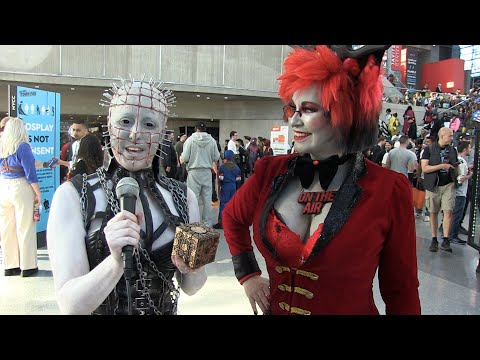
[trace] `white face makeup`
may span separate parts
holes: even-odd
[[[134,82],[131,87],[125,88],[120,88],[112,100],[109,112],[109,122],[108,120],[111,147],[115,158],[121,166],[130,171],[137,171],[151,167],[153,159],[161,141],[166,121],[166,108],[162,102],[163,96],[159,90],[151,87],[148,83]]]
[[[292,117],[288,118],[288,122],[294,132],[295,151],[302,154],[307,153],[311,154],[312,159],[322,160],[334,155],[339,155],[341,151],[338,146],[335,135],[336,133],[332,127],[329,119],[319,101],[318,91],[316,86],[311,86],[305,90],[295,92],[292,99],[296,110]]]

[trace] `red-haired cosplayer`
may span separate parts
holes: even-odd
[[[284,114],[294,133],[296,154],[262,158],[256,163],[254,175],[240,188],[224,210],[222,216],[225,236],[231,252],[236,276],[243,287],[256,314],[258,305],[264,314],[378,314],[372,291],[373,280],[378,269],[379,288],[388,314],[420,314],[417,271],[415,226],[410,185],[405,176],[378,166],[363,157],[362,151],[376,143],[381,105],[382,87],[379,64],[388,46],[380,45],[366,46],[358,50],[345,46],[330,46],[320,45],[311,50],[295,48],[285,61],[279,92],[280,96],[285,103]],[[253,224],[254,243],[265,260],[269,279],[262,276],[254,254],[249,228]]]

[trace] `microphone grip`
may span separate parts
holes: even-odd
[[[124,275],[127,280],[132,279],[134,270],[133,265],[134,264],[133,257],[133,245],[127,245],[122,248],[124,264]],[[136,196],[130,195],[125,195],[120,197],[119,201],[121,210],[125,210],[135,214],[136,200]]]
[[[125,196],[121,196],[119,200],[120,204],[120,208],[121,210],[125,210],[130,212],[135,215],[136,201],[137,200],[135,196],[127,195],[123,195]]]
[[[133,262],[134,264],[133,257],[133,246],[131,245],[127,245],[122,248],[124,264],[124,275],[126,279],[127,280],[128,280],[132,279],[133,275]]]

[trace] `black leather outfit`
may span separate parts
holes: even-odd
[[[132,173],[127,171],[115,163],[106,174],[108,179],[113,180],[113,190],[121,178],[128,176],[136,179],[140,187],[140,199],[142,203],[145,217],[146,231],[142,230],[140,244],[147,252],[150,258],[158,269],[159,273],[154,270],[141,251],[138,252],[146,287],[153,303],[160,313],[166,315],[172,315],[176,314],[178,291],[173,281],[176,268],[171,259],[173,240],[152,252],[152,243],[170,226],[174,227],[183,222],[182,217],[175,216],[171,213],[155,183],[159,184],[166,189],[173,182],[183,190],[186,199],[186,185],[175,180],[160,176],[157,182],[154,177],[152,169],[148,169]],[[108,204],[104,212],[95,212],[95,201],[94,190],[101,188],[100,180],[92,186],[87,182],[87,220],[86,225],[87,233],[93,219],[101,218],[102,223],[99,229],[85,238],[87,253],[91,271],[110,254],[109,248],[105,238],[104,229],[107,223],[114,215]],[[125,278],[123,274],[121,279],[114,289],[100,306],[92,313],[102,315],[128,315],[128,299]],[[147,297],[142,294],[143,286],[139,275],[137,262],[134,256],[134,273],[130,285],[130,294],[132,301],[133,314],[155,314],[154,310],[149,304]],[[148,191],[152,197],[158,199],[164,213],[168,212],[170,216],[165,216],[165,221],[154,231],[153,222],[146,195]],[[72,183],[81,194],[83,178],[79,175],[71,179]],[[98,178],[98,174],[88,175],[88,180]],[[175,203],[178,213],[182,214],[177,203]],[[186,200],[182,208],[187,209]],[[185,214],[188,220],[188,210]]]

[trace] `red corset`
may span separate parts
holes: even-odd
[[[284,265],[292,267],[297,267],[303,264],[310,254],[315,244],[323,229],[323,224],[320,224],[314,233],[307,240],[305,245],[299,235],[290,230],[281,220],[276,217],[273,208],[268,216],[265,227],[265,232],[267,239],[271,244]]]

